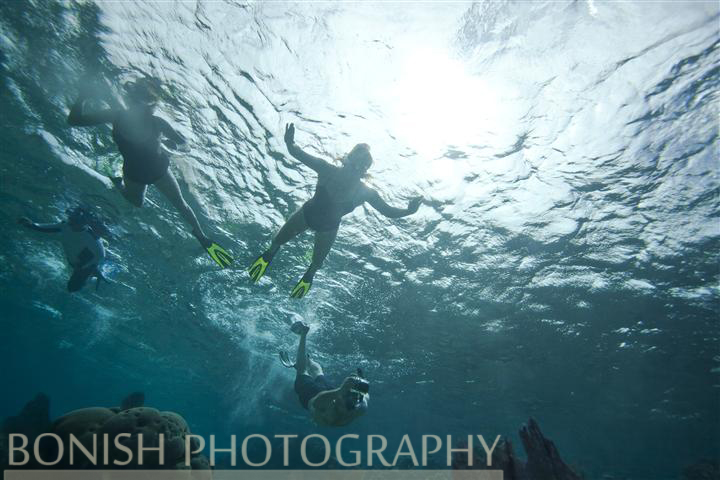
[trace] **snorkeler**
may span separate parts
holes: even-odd
[[[68,263],[73,268],[73,272],[67,284],[68,292],[76,292],[83,288],[89,278],[96,277],[97,281],[96,289],[98,288],[101,280],[112,283],[105,278],[100,270],[100,266],[105,259],[105,250],[100,236],[110,237],[108,229],[96,218],[92,214],[81,207],[67,211],[68,217],[66,221],[55,224],[36,224],[24,216],[18,220],[19,224],[33,230],[45,233],[57,233],[63,246]]]
[[[234,259],[226,251],[207,237],[200,226],[195,214],[183,197],[176,179],[169,169],[169,156],[161,145],[161,137],[165,136],[172,148],[186,141],[166,121],[152,114],[163,90],[158,81],[148,78],[142,78],[124,85],[127,108],[119,107],[93,112],[84,112],[83,106],[88,97],[82,94],[72,107],[67,122],[73,126],[90,126],[108,123],[112,124],[112,136],[123,158],[123,177],[112,177],[112,181],[126,199],[138,208],[143,205],[147,186],[153,184],[175,207],[192,227],[192,232],[214,261],[222,267],[228,267]]]
[[[286,126],[284,139],[290,154],[319,174],[314,196],[290,217],[274,238],[269,249],[257,258],[250,268],[249,273],[254,282],[259,281],[280,247],[299,234],[309,229],[315,230],[315,240],[311,264],[306,272],[291,292],[291,298],[301,298],[310,290],[315,273],[321,267],[335,240],[342,217],[367,202],[387,218],[399,218],[415,213],[418,209],[421,202],[421,198],[413,198],[406,209],[392,207],[381,198],[377,191],[365,185],[362,180],[373,161],[368,144],[358,144],[343,158],[341,167],[335,166],[322,159],[307,154],[294,143],[295,126],[291,123]]]
[[[290,330],[300,336],[295,365],[291,363],[287,352],[281,351],[279,355],[283,365],[289,368],[295,368],[296,374],[294,389],[303,407],[308,409],[317,424],[323,426],[345,426],[366,412],[368,407],[369,395],[369,383],[363,377],[361,370],[345,379],[339,388],[335,388],[326,380],[321,366],[312,360],[306,352],[306,338],[310,328],[301,321],[296,321]]]

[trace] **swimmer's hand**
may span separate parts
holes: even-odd
[[[183,138],[179,141],[172,139],[164,138],[163,143],[168,149],[182,153],[188,153],[190,150],[187,141]]]
[[[188,151],[188,147],[186,138],[176,130],[165,120],[159,117],[155,117],[160,127],[161,132],[163,135],[162,143],[164,145],[172,150],[177,150],[184,153]]]
[[[90,126],[113,122],[115,118],[115,111],[122,107],[119,101],[113,96],[112,91],[106,81],[103,77],[98,78],[93,75],[86,74],[78,82],[78,87],[79,93],[77,99],[70,107],[70,112],[68,116],[68,123],[72,126]],[[85,111],[86,103],[89,103],[90,112]]]
[[[292,123],[287,123],[285,129],[284,140],[287,145],[290,146],[294,144],[294,137],[295,131],[294,124]]]
[[[22,217],[20,218],[19,218],[17,223],[25,227],[29,227],[32,225],[32,221],[28,218],[26,217]]]
[[[418,211],[419,207],[422,202],[422,197],[417,197],[410,200],[410,201],[407,208],[407,215],[410,215],[415,213]]]

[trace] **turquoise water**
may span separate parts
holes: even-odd
[[[288,324],[302,318],[313,328],[309,340],[316,357],[336,379],[360,365],[373,382],[370,414],[339,433],[382,434],[391,440],[405,434],[506,435],[515,441],[517,428],[533,415],[567,461],[594,478],[675,479],[683,466],[720,455],[720,372],[718,274],[720,246],[718,160],[719,8],[716,2],[253,3],[11,2],[0,4],[2,140],[0,189],[2,236],[0,348],[8,368],[0,368],[0,416],[13,414],[39,390],[51,395],[53,415],[89,405],[114,405],[130,391],[144,390],[149,405],[181,413],[200,435],[315,433],[291,389],[292,374],[277,362],[276,351],[295,348]],[[104,76],[115,84],[145,74],[162,79],[169,96],[158,112],[188,138],[188,147],[172,160],[184,194],[217,239],[236,255],[236,268],[220,271],[203,252],[165,199],[151,187],[146,208],[135,210],[113,191],[106,176],[121,169],[108,127],[71,129],[65,120],[82,76]],[[392,204],[401,206],[418,193],[427,201],[417,214],[394,222],[362,207],[345,219],[336,244],[306,300],[290,301],[287,294],[306,268],[309,234],[284,248],[261,286],[250,285],[244,270],[289,215],[311,196],[315,176],[287,154],[282,139],[284,123],[296,122],[298,145],[327,158],[340,157],[357,142],[369,142],[376,160],[370,182]],[[117,239],[109,245],[115,285],[71,295],[64,290],[68,272],[60,247],[14,224],[19,215],[51,222],[77,201],[96,206],[106,216]]]

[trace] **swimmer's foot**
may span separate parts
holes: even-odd
[[[195,230],[193,230],[193,234],[200,243],[207,251],[210,257],[222,268],[229,267],[234,261],[233,257],[225,250],[202,233]]]
[[[297,321],[292,324],[291,329],[292,332],[299,335],[307,334],[309,332],[310,328],[310,327],[305,324],[305,323],[301,321]]]
[[[257,283],[261,279],[272,260],[273,256],[270,252],[270,249],[258,257],[253,263],[248,270],[248,272],[253,282]]]
[[[211,258],[222,268],[228,267],[232,264],[234,260],[232,256],[224,249],[217,244],[212,241],[210,246],[206,247],[206,249]]]
[[[118,176],[112,176],[110,177],[109,177],[111,181],[114,185],[117,188],[121,191],[124,191],[123,178]]]
[[[283,365],[284,366],[288,368],[294,368],[295,364],[290,361],[288,353],[285,351],[280,351],[279,354],[280,360]]]
[[[312,285],[314,274],[306,273],[300,280],[296,285],[291,292],[290,297],[299,299],[304,297],[310,289]]]

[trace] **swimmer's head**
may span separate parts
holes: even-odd
[[[160,82],[156,79],[148,77],[144,77],[124,84],[125,98],[128,103],[137,106],[141,106],[153,109],[162,96],[162,88]]]
[[[71,227],[75,227],[79,228],[89,224],[91,216],[87,210],[80,206],[78,206],[73,209],[68,209],[66,212],[68,216],[67,222]]]
[[[364,143],[356,145],[346,156],[343,160],[344,167],[352,171],[361,177],[365,175],[373,163],[373,159],[371,154],[369,145]]]
[[[102,237],[110,238],[112,234],[101,218],[97,217],[91,210],[81,205],[79,205],[71,209],[66,209],[67,221],[72,229],[79,230],[86,226],[90,227],[95,234]]]
[[[358,375],[351,375],[345,379],[341,387],[346,409],[349,411],[353,410],[360,413],[364,413],[368,409],[369,393],[369,384],[367,380]]]

